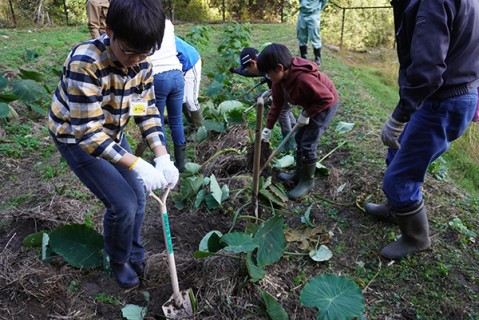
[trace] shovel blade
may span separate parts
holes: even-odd
[[[165,316],[169,319],[186,319],[193,316],[193,312],[192,303],[191,303],[189,290],[182,290],[176,298],[173,294],[169,300],[162,305],[162,309]]]

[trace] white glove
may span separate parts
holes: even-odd
[[[299,116],[297,120],[297,124],[298,123],[300,127],[302,127],[309,124],[309,122],[310,118],[304,115],[304,110]]]
[[[164,175],[167,182],[167,186],[169,189],[173,189],[176,185],[178,181],[179,177],[179,172],[175,165],[174,166],[174,162],[170,160],[170,156],[169,154],[165,154],[154,159],[155,164],[155,168],[159,171]]]
[[[266,141],[264,142],[269,142],[271,135],[271,129],[265,128],[264,128],[261,134],[261,140]]]
[[[129,169],[137,173],[138,179],[142,180],[146,190],[147,194],[151,194],[153,190],[159,189],[163,189],[167,187],[167,182],[163,173],[157,170],[151,164],[140,158],[134,163],[132,168]]]
[[[399,137],[403,131],[406,123],[398,121],[391,117],[390,117],[382,127],[381,137],[383,144],[391,148],[395,149],[399,149],[400,147],[398,140]]]

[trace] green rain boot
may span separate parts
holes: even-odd
[[[316,166],[316,162],[310,164],[306,164],[302,163],[299,174],[300,174],[300,178],[299,182],[294,189],[288,192],[288,197],[293,200],[295,200],[304,196],[312,190],[314,186],[314,177]]]
[[[391,206],[389,202],[390,201],[385,201],[383,204],[366,203],[364,208],[366,212],[367,213],[372,216],[378,219],[382,220],[396,224],[398,224],[397,217],[391,211]]]
[[[186,145],[175,145],[174,147],[174,151],[175,165],[180,173],[183,172],[184,172],[185,167],[185,159]]]
[[[431,245],[431,240],[429,236],[429,226],[426,211],[422,201],[419,205],[400,212],[393,209],[392,214],[396,215],[401,232],[401,237],[396,241],[383,248],[380,254],[384,257],[393,260],[397,260],[414,253],[430,249]]]
[[[190,111],[191,121],[191,123],[189,135],[186,139],[186,141],[191,142],[197,141],[196,140],[196,135],[197,131],[203,124],[203,119],[201,109],[200,109],[196,111]]]
[[[297,150],[296,155],[296,166],[294,174],[290,174],[285,172],[281,172],[278,176],[278,177],[281,181],[285,182],[286,185],[296,186],[300,179],[300,174],[302,162],[301,157]]]

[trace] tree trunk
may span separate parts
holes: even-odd
[[[12,4],[12,0],[9,0],[9,3],[13,19],[14,23],[15,28],[16,26],[16,18],[14,12],[13,6]]]

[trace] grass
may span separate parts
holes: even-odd
[[[457,141],[445,156],[448,176],[452,183],[468,191],[470,197],[456,197],[449,189],[449,183],[443,182],[439,191],[433,189],[426,194],[427,199],[434,199],[437,206],[430,208],[429,214],[434,226],[431,231],[437,249],[425,260],[422,255],[409,257],[399,262],[387,265],[376,257],[382,245],[393,240],[399,235],[398,229],[383,230],[378,228],[369,231],[368,226],[360,224],[353,225],[342,209],[325,203],[319,206],[326,219],[333,220],[340,231],[357,227],[357,233],[365,236],[355,236],[347,241],[341,239],[331,247],[338,257],[346,255],[356,258],[354,265],[344,265],[332,262],[318,267],[319,272],[330,272],[347,276],[355,280],[368,298],[367,316],[371,319],[383,319],[387,316],[422,319],[451,319],[455,313],[465,319],[475,319],[479,317],[478,267],[479,251],[467,231],[478,233],[477,217],[479,201],[479,152],[478,148],[479,128],[476,123],[470,127],[465,135]],[[342,151],[348,154],[339,165],[344,172],[357,172],[379,176],[385,167],[382,159],[386,149],[379,143],[379,131],[383,122],[392,111],[397,101],[396,72],[397,64],[394,50],[374,50],[369,53],[357,53],[342,51],[337,53],[325,49],[322,70],[333,79],[341,96],[340,120],[355,123],[355,129],[341,138],[328,131],[320,147],[331,149],[337,145],[339,138],[349,141]],[[47,28],[39,30],[1,30],[9,39],[0,37],[0,60],[6,69],[31,68],[41,70],[60,68],[66,55],[73,45],[89,37],[86,27]],[[33,130],[29,122],[21,125],[0,125],[5,133],[0,150],[1,161],[15,161],[14,157],[25,157],[25,151],[40,157],[31,165],[46,179],[51,179],[53,186],[57,185],[56,176],[67,170],[65,163],[55,167],[47,162],[55,150],[41,142],[48,136],[45,130]],[[254,24],[251,45],[259,48],[273,39],[289,46],[294,55],[298,53],[295,37],[295,26],[290,24]],[[210,25],[211,39],[208,47],[201,52],[204,63],[204,74],[213,71],[216,49],[221,40],[222,25]],[[91,200],[92,196],[84,191],[58,185],[60,191],[73,199]],[[22,196],[3,200],[3,206],[20,206],[33,200],[26,191]],[[117,304],[116,297],[99,293],[96,302]],[[176,30],[178,35],[185,35],[193,25],[177,25]],[[300,266],[296,281],[304,284],[308,276]],[[363,188],[377,190],[373,197],[380,196],[380,179],[374,186],[364,184]],[[454,218],[450,213],[450,207],[460,216],[461,224],[450,225]],[[454,230],[458,237],[452,241],[444,241]],[[391,308],[403,310],[404,314],[390,315]],[[30,50],[38,54],[32,61],[26,53]],[[54,86],[59,79],[51,78],[48,83]],[[203,89],[209,84],[204,77]],[[440,314],[445,310],[450,310],[450,314]],[[136,136],[129,136],[133,143]]]

